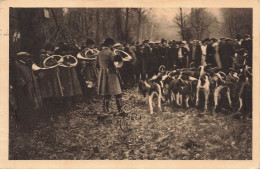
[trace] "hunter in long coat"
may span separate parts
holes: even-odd
[[[41,97],[44,99],[55,98],[61,97],[62,96],[61,91],[62,90],[60,85],[59,83],[59,79],[58,69],[57,67],[53,67],[55,68],[34,70],[34,75],[36,75],[37,80],[39,88],[41,93]],[[42,52],[40,56],[39,61],[36,65],[41,68],[44,68],[43,61],[52,54],[50,52],[47,48],[46,51],[42,49]],[[49,59],[55,64],[56,64],[56,60],[52,59],[54,60]]]
[[[98,95],[100,95],[104,96],[103,106],[103,110],[105,114],[109,113],[109,101],[111,97],[111,95],[114,95],[116,99],[117,109],[118,109],[118,113],[121,113],[122,103],[122,98],[121,100],[122,94],[122,89],[121,91],[122,86],[122,82],[120,74],[118,70],[115,66],[114,63],[115,59],[115,55],[113,51],[111,49],[112,47],[115,43],[113,39],[109,38],[107,38],[104,42],[104,46],[100,53],[99,54],[98,53],[96,66],[99,71],[98,76],[98,84],[97,91]]]
[[[94,51],[94,41],[90,39],[87,39],[86,42],[86,46],[81,48],[81,51],[77,54],[77,58],[79,62],[77,69],[78,77],[86,100],[89,101],[94,100],[93,96],[95,95],[95,87],[97,82],[97,78],[96,61],[96,53],[92,52],[93,49]]]
[[[32,62],[30,54],[26,52],[21,52],[17,54],[17,60],[15,61],[14,68],[14,74],[15,78],[14,83],[14,92],[16,100],[17,106],[17,121],[25,127],[31,127],[35,121],[43,111],[44,109],[43,105],[42,100],[36,79],[32,72]]]
[[[64,66],[59,66],[59,75],[61,83],[62,89],[62,96],[65,97],[69,97],[78,96],[82,95],[82,90],[75,67],[73,66],[67,66],[70,64],[74,62],[75,62],[75,60],[69,57],[67,58],[63,58],[65,59],[63,63],[64,64],[68,64]],[[65,45],[63,47],[62,45],[60,51],[56,53],[56,54],[64,56],[66,55],[70,55],[69,50],[69,46]]]

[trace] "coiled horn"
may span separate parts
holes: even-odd
[[[63,62],[63,57],[60,55],[53,55],[48,57],[43,61],[43,62],[44,67],[47,68],[52,68],[57,66],[61,63]]]
[[[78,63],[78,61],[74,56],[70,55],[64,55],[66,56],[61,56],[63,57],[63,61],[61,65],[60,63],[60,66],[65,67],[75,67]]]
[[[85,53],[85,57],[88,58],[94,58],[99,54],[99,50],[95,49],[88,49]]]

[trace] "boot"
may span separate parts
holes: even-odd
[[[104,99],[103,102],[103,109],[104,115],[108,115],[109,111],[109,99]]]
[[[118,113],[118,115],[125,115],[126,114],[122,108],[123,105],[122,100],[121,98],[116,98],[116,102]]]

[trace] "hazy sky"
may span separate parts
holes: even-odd
[[[178,28],[174,22],[174,18],[179,12],[179,8],[152,8],[150,12],[151,17],[150,18],[153,22],[159,24],[161,29],[162,33],[165,37],[161,37],[164,38],[166,38],[168,40],[173,39],[180,40],[179,34],[178,33],[179,29]],[[221,15],[220,8],[207,8],[206,10],[216,16],[219,21],[221,21]],[[191,8],[183,8],[183,12],[186,13],[190,13]]]

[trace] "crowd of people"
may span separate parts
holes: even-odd
[[[99,95],[103,96],[103,108],[105,113],[109,113],[109,101],[111,96],[115,96],[118,112],[122,114],[122,94],[124,90],[135,86],[139,80],[150,78],[158,73],[160,65],[164,65],[166,70],[170,70],[195,67],[212,64],[211,65],[227,73],[230,67],[236,69],[244,65],[252,66],[252,40],[248,34],[243,37],[238,35],[236,39],[226,38],[206,38],[203,40],[181,41],[169,40],[154,41],[144,40],[143,42],[129,43],[117,43],[111,38],[107,38],[100,46],[96,46],[93,40],[87,39],[85,44],[80,46],[76,45],[72,46],[66,43],[61,43],[56,47],[48,43],[41,51],[39,56],[32,56],[28,51],[22,51],[17,54],[12,65],[12,77],[10,81],[10,110],[14,112],[17,120],[24,124],[34,117],[42,114],[60,112],[71,110],[75,104],[81,101],[90,103],[95,102],[101,99]],[[123,61],[123,65],[120,69],[114,65],[115,55],[114,49],[122,50],[132,56],[129,58],[122,57]]]

